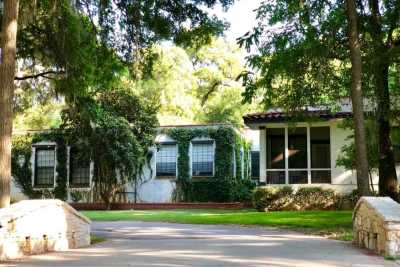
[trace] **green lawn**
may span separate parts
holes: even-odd
[[[140,211],[136,210],[122,211],[84,211],[83,213],[91,219],[95,221],[114,221],[127,220],[150,221],[155,221],[196,224],[224,224],[247,225],[272,226],[301,230],[307,232],[327,235],[344,240],[351,240],[352,218],[352,211],[307,211],[299,212],[295,211],[279,212],[257,212],[253,210],[207,210],[203,209],[199,210],[160,210]]]

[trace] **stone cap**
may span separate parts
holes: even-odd
[[[400,205],[389,197],[361,197],[357,203],[354,209],[353,216],[353,221],[356,214],[361,205],[366,205],[374,210],[379,217],[385,222],[400,222]]]
[[[71,213],[85,222],[90,224],[91,222],[87,217],[77,211],[67,203],[57,199],[48,199],[46,200],[23,200],[14,204],[13,204],[8,207],[0,209],[0,228],[5,226],[11,221],[16,220],[45,207],[56,205],[67,210]]]

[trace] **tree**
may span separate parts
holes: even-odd
[[[158,123],[156,116],[157,109],[122,88],[108,90],[93,98],[86,98],[84,102],[66,110],[63,114],[63,128],[71,145],[79,149],[81,161],[91,159],[94,163],[94,190],[96,194],[106,205],[109,209],[116,196],[124,187],[128,183],[134,181],[140,177],[144,164],[147,163],[147,152],[154,143]]]
[[[21,13],[18,30],[19,39],[16,46],[17,25],[19,5],[17,0],[4,2],[4,7],[1,11],[2,25],[1,45],[3,58],[0,69],[1,86],[0,105],[0,176],[4,198],[0,204],[7,205],[9,200],[10,164],[12,120],[12,99],[16,51],[18,50],[17,59],[31,63],[21,71],[25,75],[14,78],[19,81],[30,79],[44,78],[53,80],[54,93],[63,95],[67,104],[73,106],[80,104],[87,96],[91,97],[98,91],[113,88],[115,82],[119,81],[127,66],[131,66],[130,71],[133,76],[139,76],[142,64],[147,61],[140,52],[145,50],[154,43],[161,40],[171,40],[187,45],[194,42],[198,44],[207,43],[212,35],[221,33],[226,26],[222,21],[210,17],[199,5],[213,6],[218,3],[227,8],[234,1],[228,0],[165,1],[161,2],[147,1],[104,1],[90,0],[72,1],[68,0],[56,1],[23,1],[20,9]],[[115,25],[119,25],[119,30],[115,31]],[[38,73],[31,70],[41,69]],[[191,38],[196,34],[198,38]]]
[[[168,125],[180,123],[230,123],[238,126],[243,124],[242,116],[247,112],[257,109],[258,103],[249,104],[243,103],[241,95],[245,90],[241,83],[235,79],[244,69],[244,52],[237,45],[215,37],[210,43],[199,48],[191,47],[184,49],[174,46],[154,46],[151,51],[155,55],[149,76],[136,81],[135,87],[143,97],[159,99],[161,105],[158,117],[161,124]]]
[[[242,75],[246,88],[245,99],[250,102],[256,94],[261,92],[264,97],[264,104],[268,107],[282,107],[287,111],[295,112],[310,106],[326,107],[337,111],[337,100],[351,95],[349,91],[351,78],[350,63],[345,6],[343,1],[327,1],[323,0],[297,1],[278,0],[273,2],[263,2],[257,10],[259,25],[239,40],[240,44],[249,48],[253,45],[257,45],[258,51],[249,57],[248,63],[257,73],[247,72]],[[375,107],[376,118],[379,124],[381,155],[379,177],[380,177],[380,194],[395,197],[397,188],[392,149],[388,133],[390,133],[391,107],[390,95],[398,91],[399,80],[394,75],[399,57],[397,30],[400,26],[398,1],[374,1],[369,4],[364,1],[357,1],[357,9],[360,13],[359,28],[362,60],[363,64],[363,94]]]
[[[10,192],[11,170],[11,147],[12,125],[12,105],[14,89],[15,63],[16,47],[19,1],[17,0],[5,0],[4,2],[1,29],[1,39],[0,86],[0,208],[7,207],[10,203]]]
[[[393,148],[390,137],[391,126],[390,119],[391,119],[389,79],[389,72],[390,66],[399,59],[399,52],[400,38],[395,32],[400,28],[400,4],[396,1],[382,1],[382,4],[377,0],[371,0],[368,5],[370,14],[364,23],[366,34],[365,38],[371,38],[371,46],[369,58],[371,61],[371,73],[377,104],[377,116],[379,143],[379,190],[381,195],[392,197],[394,199],[399,199],[399,191],[394,159]],[[381,16],[380,5],[383,5],[384,15]]]
[[[357,181],[358,191],[361,196],[366,196],[370,195],[370,189],[368,179],[368,170],[369,172],[367,153],[366,133],[364,123],[364,109],[362,89],[362,62],[360,45],[358,36],[357,15],[356,6],[354,0],[346,0],[348,24],[349,47],[352,67],[351,82],[351,94],[354,122],[355,151],[357,172]]]

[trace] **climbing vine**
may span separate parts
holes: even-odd
[[[248,173],[247,167],[241,176],[242,172],[241,156],[243,156],[244,163],[243,166],[248,166],[248,157],[250,146],[240,135],[234,128],[227,126],[222,127],[215,127],[188,129],[189,128],[175,128],[165,130],[165,133],[176,141],[178,146],[178,169],[177,182],[175,196],[176,201],[204,202],[211,201],[223,202],[232,201],[245,201],[249,199],[251,190],[254,186],[250,179]],[[213,177],[203,178],[192,178],[190,172],[190,161],[189,152],[190,142],[196,138],[209,138],[215,140],[215,172]]]
[[[66,200],[67,196],[67,146],[61,130],[53,130],[53,131],[38,133],[14,136],[12,141],[13,145],[12,150],[12,174],[17,186],[24,194],[30,198],[56,198]],[[32,181],[32,168],[31,164],[32,148],[32,144],[38,143],[42,141],[53,142],[57,145],[56,156],[57,161],[56,166],[56,172],[57,174],[54,189],[33,188]]]

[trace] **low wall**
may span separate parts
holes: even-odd
[[[165,209],[233,209],[231,210],[237,209],[241,209],[245,206],[242,203],[237,202],[233,203],[115,203],[111,204],[111,210],[132,210],[130,209],[139,210]],[[107,210],[105,203],[70,203],[71,206],[78,210]]]
[[[66,203],[59,200],[23,200],[6,208],[0,209],[0,261],[15,259],[28,255],[45,253],[51,251],[65,251],[74,248],[84,247],[90,245],[90,220],[71,207]]]

